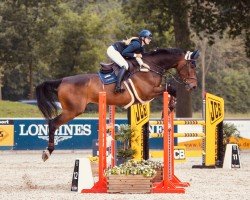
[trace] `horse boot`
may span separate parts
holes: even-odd
[[[115,89],[115,91],[113,92],[118,93],[122,93],[126,90],[121,88],[121,83],[126,71],[125,67],[122,67],[119,72],[118,75],[116,84]]]

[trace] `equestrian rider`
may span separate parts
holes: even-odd
[[[129,66],[125,58],[136,58],[136,59],[140,66],[144,66],[147,68],[149,68],[147,64],[143,63],[142,59],[142,54],[140,54],[144,52],[144,45],[148,45],[151,41],[152,37],[152,33],[148,30],[143,30],[139,33],[139,37],[133,37],[126,40],[116,42],[112,45],[108,47],[107,52],[107,54],[112,61],[113,61],[121,67],[120,71],[119,71],[114,93],[121,93],[125,91],[126,90],[121,88],[121,82],[123,78],[125,73],[129,68]]]

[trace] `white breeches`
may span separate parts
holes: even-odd
[[[109,46],[107,50],[107,54],[109,57],[111,59],[121,67],[125,67],[125,68],[127,71],[129,67],[127,62],[120,53],[116,50],[115,49],[113,46]]]

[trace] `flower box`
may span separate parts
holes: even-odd
[[[157,169],[154,170],[156,170],[156,174],[153,178],[152,181],[153,183],[157,182],[161,182],[163,179],[163,169],[161,168]]]
[[[150,193],[152,188],[152,178],[154,177],[145,177],[142,175],[111,175],[107,176],[107,184],[108,188],[107,192],[110,193]]]

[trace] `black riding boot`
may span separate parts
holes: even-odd
[[[126,71],[127,70],[123,67],[122,67],[119,72],[118,75],[116,84],[115,89],[115,91],[113,92],[117,93],[121,93],[125,91],[126,90],[121,88],[121,83]]]

